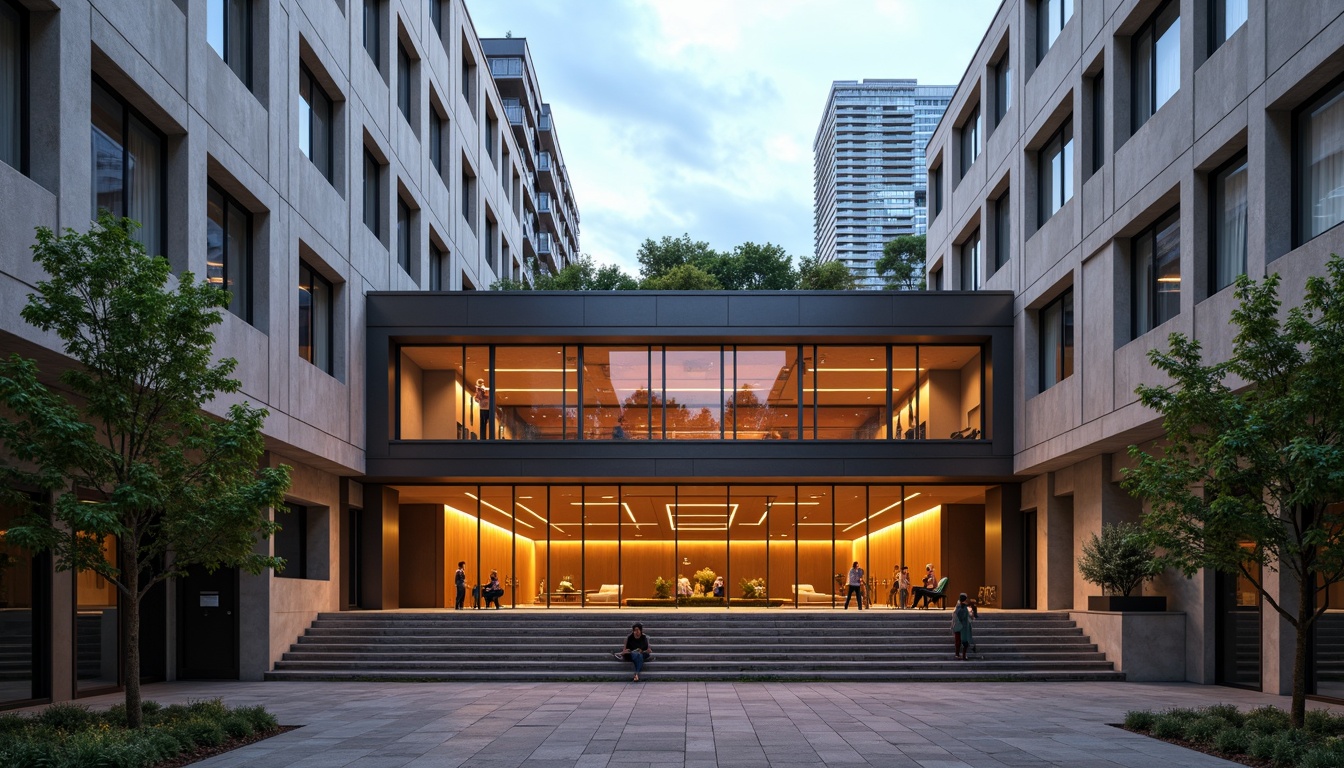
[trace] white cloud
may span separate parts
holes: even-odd
[[[582,215],[581,248],[601,262],[615,262],[634,272],[636,248],[645,239],[687,233],[725,251],[745,241],[780,243],[795,257],[812,254],[812,144],[832,80],[917,77],[921,83],[956,84],[998,6],[998,0],[657,0],[467,0],[479,36],[527,36],[543,97],[552,104],[557,132]]]

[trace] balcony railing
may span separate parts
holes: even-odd
[[[542,113],[539,118],[539,131],[548,131],[552,130],[552,122],[550,114]]]
[[[492,76],[499,77],[521,77],[524,73],[524,64],[522,58],[499,58],[490,60],[490,69]]]
[[[550,153],[544,151],[538,153],[537,157],[539,170],[549,172],[552,170],[551,159]]]
[[[546,232],[536,233],[535,240],[538,253],[548,255],[551,253],[551,243],[550,234]]]

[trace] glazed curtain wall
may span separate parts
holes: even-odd
[[[657,578],[675,585],[682,578],[694,593],[696,574],[707,569],[723,579],[727,598],[766,597],[809,608],[844,604],[844,576],[856,560],[865,570],[869,600],[880,605],[896,599],[892,589],[900,564],[909,565],[912,584],[919,586],[927,563],[951,579],[949,592],[976,590],[984,581],[984,486],[699,485],[568,485],[401,487],[401,594],[404,607],[447,607],[453,604],[456,562],[466,561],[469,607],[473,604],[472,587],[488,582],[491,570],[498,571],[507,606],[619,607],[631,598],[655,598]]]
[[[977,439],[989,437],[982,407],[985,377],[982,349],[979,345],[878,346],[793,344],[785,345],[625,346],[585,345],[537,346],[402,346],[396,355],[396,435],[398,440],[800,440]]]

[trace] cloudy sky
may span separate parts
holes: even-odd
[[[832,81],[871,78],[915,78],[927,84],[957,84],[1000,2],[990,0],[466,0],[480,37],[527,37],[543,98],[552,105],[556,131],[582,216],[580,248],[602,263],[617,263],[634,273],[636,249],[645,238],[686,233],[725,251],[745,241],[777,243],[796,257],[812,254],[812,144]]]

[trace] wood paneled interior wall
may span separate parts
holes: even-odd
[[[912,587],[921,585],[925,564],[932,563],[937,573],[942,576],[941,548],[942,536],[942,507],[936,507],[911,517],[902,523],[898,522],[853,542],[853,558],[867,563],[868,575],[879,580],[893,578],[893,566],[905,563],[909,568]],[[886,594],[871,595],[872,602],[883,602]],[[904,561],[902,557],[902,536],[904,536]]]
[[[399,561],[400,565],[400,606],[410,608],[435,608],[450,605],[453,597],[452,573],[455,569],[455,561],[447,569],[449,576],[446,580],[442,578],[445,568],[443,541],[445,520],[443,506],[430,504],[418,505],[407,504],[400,507]]]
[[[536,582],[535,570],[536,548],[532,541],[520,535],[515,539],[510,532],[489,523],[481,523],[479,561],[477,550],[477,520],[472,515],[439,505],[402,505],[401,512],[400,559],[401,607],[449,607],[455,598],[454,575],[458,561],[465,561],[468,587],[488,582],[490,569],[496,569],[507,592],[501,603],[508,604],[514,601],[514,591],[506,584],[511,575],[517,578],[517,602],[531,602]],[[466,604],[472,605],[470,592]]]
[[[974,599],[977,595],[979,587],[985,583],[985,510],[984,505],[950,504],[943,507],[942,522],[943,570],[941,574],[950,577],[947,589],[950,603],[958,593],[964,592]]]

